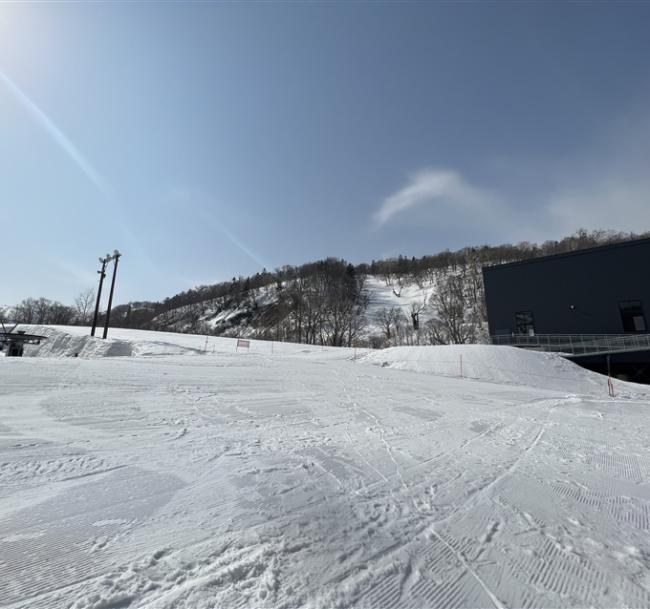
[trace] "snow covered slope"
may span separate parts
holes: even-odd
[[[650,607],[650,444],[647,431],[650,400],[645,387],[627,384],[619,397],[608,398],[605,386],[569,364],[563,369],[554,358],[501,348],[385,351],[354,359],[354,351],[277,345],[236,352],[233,340],[219,339],[204,350],[205,337],[123,331],[111,332],[139,357],[63,357],[1,358],[0,363],[0,607],[101,609],[123,607],[159,609],[231,607]],[[468,365],[483,362],[499,370],[484,380],[454,376],[453,368],[441,368],[462,354]],[[538,373],[546,376],[545,384],[531,385]],[[175,345],[178,355],[159,355]]]
[[[410,317],[411,304],[429,302],[435,290],[435,285],[428,285],[422,288],[413,282],[400,286],[399,284],[389,285],[378,277],[367,275],[365,282],[365,291],[368,297],[368,306],[366,313],[369,333],[381,333],[382,329],[376,319],[383,309],[389,309],[394,307],[399,308],[406,319]],[[421,322],[423,323],[430,318],[434,311],[428,307],[421,313]]]
[[[370,352],[363,358],[367,362],[402,370],[407,370],[437,375],[461,377],[507,384],[523,384],[535,387],[545,388],[550,386],[559,390],[576,393],[598,393],[607,389],[607,378],[601,375],[587,370],[554,353],[533,352],[506,346],[478,345],[447,345],[445,346],[396,347]],[[638,386],[616,381],[618,387],[638,390]]]

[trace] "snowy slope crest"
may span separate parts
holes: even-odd
[[[607,393],[607,377],[585,369],[555,353],[540,353],[504,346],[482,345],[446,345],[441,346],[396,347],[374,352],[363,357],[363,361],[390,368],[445,376],[460,377],[504,384],[515,384],[582,394],[598,394]],[[616,385],[620,390],[637,394],[644,386],[615,380]]]
[[[257,340],[247,340],[248,347],[238,347],[238,342],[236,338],[117,328],[111,328],[107,340],[89,336],[90,328],[75,326],[47,326],[21,324],[18,329],[48,337],[39,345],[27,345],[25,351],[25,357],[42,357],[55,358],[76,357],[89,358],[141,356],[185,356],[208,355],[228,353],[281,355],[297,357],[311,356],[321,359],[353,359],[363,351],[349,348],[325,347],[292,343],[285,343]],[[101,329],[97,334],[101,336]]]
[[[90,358],[140,356],[208,355],[222,353],[232,353],[302,357],[308,356],[320,359],[348,359],[367,364],[437,376],[464,378],[503,384],[510,384],[563,391],[572,394],[599,394],[607,393],[607,377],[587,370],[556,354],[531,352],[511,347],[486,345],[459,345],[395,347],[379,350],[326,347],[255,340],[248,341],[249,347],[239,350],[236,339],[231,338],[114,328],[110,330],[111,338],[106,340],[90,337],[88,328],[56,326],[26,326],[22,329],[49,337],[40,345],[27,347],[25,355],[31,357],[75,357]],[[615,380],[616,389],[620,395],[646,395],[645,386]]]

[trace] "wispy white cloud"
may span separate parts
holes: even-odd
[[[491,238],[506,227],[510,227],[515,220],[504,198],[491,190],[473,185],[457,171],[449,169],[426,169],[414,173],[403,187],[383,200],[373,215],[373,223],[377,228],[384,227],[396,222],[403,224],[414,218],[418,226],[430,225],[439,228],[460,228],[471,229],[480,228]]]
[[[650,179],[640,177],[636,179],[621,179],[611,176],[605,176],[600,179],[595,179],[590,183],[581,186],[577,185],[548,195],[546,209],[550,226],[559,234],[565,234],[574,231],[578,228],[593,229],[610,229],[640,233],[650,230]]]
[[[468,185],[458,172],[445,169],[426,169],[413,174],[406,185],[386,198],[374,215],[374,222],[380,226],[384,225],[396,216],[414,208],[425,205],[472,207],[481,204],[485,197],[482,193]]]
[[[648,170],[650,159],[650,114],[645,109],[627,114],[610,125],[588,153],[582,156],[565,159],[558,166],[553,177],[556,186],[542,193],[540,203],[548,218],[549,224],[556,231],[564,234],[579,227],[589,229],[609,228],[623,231],[642,232],[650,230],[650,174]]]
[[[84,156],[72,142],[45,112],[4,72],[0,69],[0,80],[20,103],[45,130],[59,146],[73,161],[87,177],[108,199],[112,198],[112,192],[110,186],[103,177]]]
[[[489,187],[473,182],[460,172],[452,169],[430,169],[414,173],[401,188],[383,200],[371,217],[376,228],[397,225],[402,229],[408,224],[453,231],[457,238],[479,238],[487,242],[541,241],[560,238],[583,228],[590,230],[610,229],[640,233],[650,230],[650,175],[647,170],[650,157],[650,115],[646,110],[630,114],[609,126],[582,151],[544,163],[515,159],[500,164],[497,178],[494,174]]]

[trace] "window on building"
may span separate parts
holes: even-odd
[[[646,324],[641,301],[624,301],[619,303],[620,310],[624,332],[646,332]]]
[[[524,311],[515,313],[515,330],[517,334],[534,335],[535,332],[534,327],[533,313],[530,311]]]

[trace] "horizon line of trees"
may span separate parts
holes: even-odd
[[[548,240],[540,244],[525,241],[515,244],[486,245],[463,248],[455,251],[445,250],[436,254],[419,257],[410,257],[402,256],[352,265],[356,273],[384,277],[403,276],[410,275],[416,282],[427,280],[436,269],[448,268],[455,269],[466,265],[470,262],[485,265],[498,264],[569,252],[592,247],[642,238],[650,236],[650,231],[642,233],[624,232],[609,230],[599,230],[589,231],[580,228],[576,233],[559,240]],[[282,281],[288,280],[297,273],[306,273],[313,272],[319,262],[311,262],[301,265],[286,265],[270,272],[265,269],[249,277],[233,277],[231,281],[208,285],[204,285],[181,292],[158,303],[148,303],[157,315],[167,310],[234,295],[242,291],[254,290]],[[348,261],[340,260],[347,265]]]
[[[75,298],[73,307],[43,297],[35,298],[29,297],[24,299],[16,305],[8,309],[0,307],[0,321],[4,323],[8,322],[43,325],[85,325],[90,323],[94,312],[95,298],[95,292],[94,288],[85,289]]]
[[[415,284],[421,288],[434,286],[429,299],[411,303],[407,311],[400,307],[389,307],[380,311],[372,321],[381,329],[381,335],[363,339],[375,346],[402,344],[434,344],[474,342],[485,338],[484,323],[487,319],[481,270],[483,266],[518,261],[650,236],[650,232],[639,234],[603,230],[589,231],[582,229],[564,239],[538,244],[525,242],[492,246],[469,247],[417,258],[401,256],[354,265],[344,260],[331,258],[298,266],[287,265],[270,272],[266,270],[249,277],[233,277],[231,281],[202,286],[179,293],[160,302],[134,302],[114,307],[111,318],[115,326],[148,329],[170,329],[188,333],[217,334],[240,333],[243,327],[250,337],[303,343],[348,346],[359,343],[368,323],[366,312],[369,303],[365,285],[367,275],[379,278],[399,297],[405,286]],[[79,294],[72,307],[44,298],[27,298],[13,308],[11,318],[19,323],[74,325],[88,325],[94,311],[95,290],[90,288]],[[216,310],[236,311],[231,318],[210,326],[204,319]],[[274,296],[269,303],[262,296],[271,292]],[[0,319],[8,313],[0,308]]]

